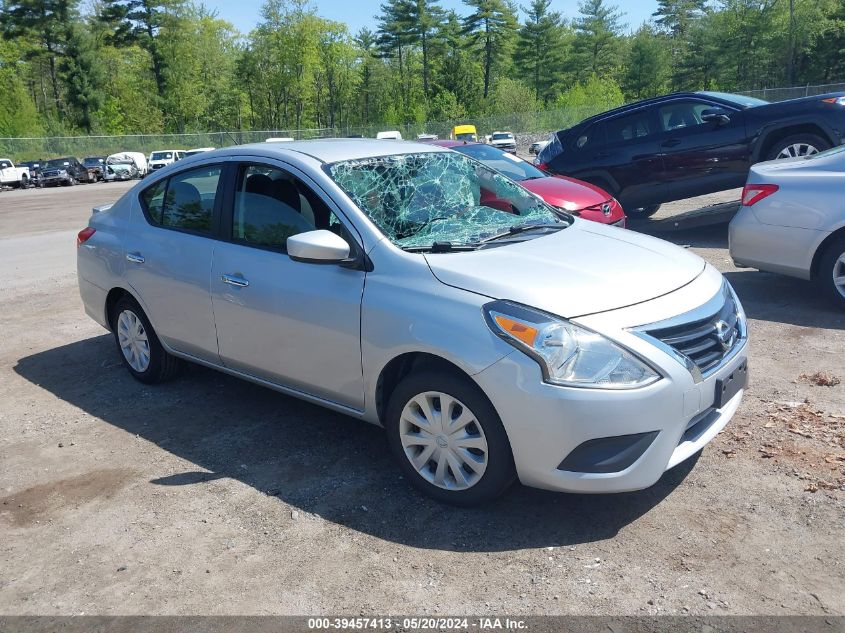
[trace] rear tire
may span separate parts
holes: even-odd
[[[845,236],[837,238],[825,248],[820,261],[816,281],[825,295],[838,307],[845,309]]]
[[[161,344],[145,313],[135,299],[125,294],[114,306],[111,316],[111,324],[118,353],[124,365],[135,379],[146,384],[154,384],[167,381],[174,377],[182,367],[183,362],[166,351]]]
[[[385,424],[389,445],[403,472],[414,487],[438,501],[459,506],[471,506],[486,503],[502,495],[516,478],[512,452],[505,430],[493,406],[478,386],[466,377],[455,372],[430,370],[409,374],[398,384],[390,398],[386,412]],[[449,417],[443,415],[445,405]]]
[[[829,149],[831,146],[829,142],[818,135],[806,133],[802,133],[789,136],[781,140],[771,147],[766,156],[766,160],[778,160],[803,156],[809,156]]]

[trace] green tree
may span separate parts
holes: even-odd
[[[547,102],[553,99],[559,88],[571,42],[569,30],[565,27],[560,12],[550,11],[551,0],[533,0],[530,6],[523,8],[527,15],[526,21],[520,30],[514,57],[516,66],[520,76],[530,79],[530,84],[534,91],[535,99]]]
[[[101,0],[99,18],[102,22],[114,31],[110,41],[119,46],[138,46],[149,53],[153,72],[159,97],[163,99],[166,95],[165,73],[166,61],[159,37],[161,30],[176,18],[179,12],[185,8],[185,0]]]
[[[406,32],[409,36],[410,43],[419,46],[422,56],[423,80],[423,92],[426,97],[430,95],[431,58],[432,50],[439,47],[441,36],[439,28],[445,17],[445,12],[438,4],[439,0],[413,0],[407,8],[406,18],[408,25]]]
[[[76,17],[78,0],[5,0],[3,10],[0,14],[0,25],[4,38],[10,40],[27,39],[35,43],[34,47],[24,53],[24,59],[46,60],[52,91],[52,103],[44,106],[48,112],[53,111],[62,113],[64,109],[58,71],[61,57],[63,56],[69,24]]]
[[[65,54],[61,66],[67,88],[67,99],[70,109],[74,112],[77,125],[87,133],[91,133],[94,125],[94,114],[102,105],[106,96],[103,90],[105,82],[104,74],[94,39],[89,33],[84,23],[72,22],[68,24]]]
[[[625,93],[633,99],[641,99],[646,97],[655,96],[666,90],[666,83],[669,73],[669,52],[664,42],[653,30],[650,26],[645,25],[636,32],[631,40],[630,49],[624,79]]]
[[[576,33],[574,42],[576,62],[582,77],[588,77],[593,74],[600,75],[612,75],[620,65],[620,36],[622,29],[620,22],[621,14],[614,5],[607,5],[604,0],[583,0],[579,5],[579,16],[574,21]]]
[[[465,17],[463,32],[469,36],[470,42],[481,53],[484,76],[483,91],[483,99],[487,99],[490,93],[494,73],[503,66],[511,54],[518,26],[515,6],[505,0],[464,0],[465,4],[475,11]]]

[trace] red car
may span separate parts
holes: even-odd
[[[626,224],[626,216],[619,202],[604,190],[589,183],[564,176],[551,175],[517,157],[485,144],[450,140],[437,140],[429,143],[457,151],[477,160],[518,182],[527,189],[541,196],[548,204],[588,220],[624,228]]]

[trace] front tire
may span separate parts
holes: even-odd
[[[460,506],[470,506],[486,503],[502,495],[515,479],[515,469],[510,445],[504,428],[493,406],[478,386],[464,376],[448,371],[425,370],[406,376],[395,389],[387,407],[385,424],[389,444],[403,472],[415,488],[438,501]]]
[[[623,204],[622,205],[625,213],[629,218],[638,219],[645,219],[654,215],[661,208],[660,204],[642,207],[633,208],[629,208]]]
[[[125,295],[117,302],[112,311],[112,326],[118,353],[124,365],[135,379],[146,384],[154,384],[167,381],[176,375],[182,364],[180,360],[168,353],[163,347],[143,310],[134,298]]]
[[[817,279],[822,291],[839,307],[845,309],[845,237],[839,237],[826,247],[820,259]]]
[[[767,154],[766,160],[779,160],[813,155],[830,148],[831,146],[829,142],[819,136],[814,134],[803,133],[787,137],[778,142],[771,148]]]

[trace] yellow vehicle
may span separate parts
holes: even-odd
[[[452,135],[453,140],[469,141],[473,142],[477,141],[477,131],[475,125],[458,125],[453,128]]]

